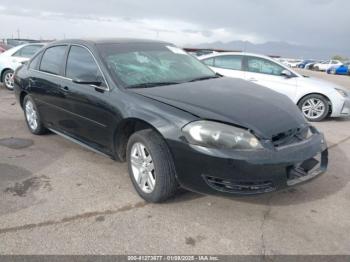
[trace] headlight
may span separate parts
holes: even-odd
[[[261,149],[262,147],[258,139],[252,134],[248,131],[244,129],[216,122],[206,121],[197,121],[188,124],[182,129],[185,137],[189,143],[206,147],[215,148],[238,149]]]
[[[335,88],[336,92],[337,90],[339,94],[340,93],[343,97],[347,97],[348,96],[347,92],[341,89],[339,89]]]

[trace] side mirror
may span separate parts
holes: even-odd
[[[287,78],[291,78],[292,77],[292,73],[288,70],[284,70],[281,72],[281,76],[283,76]]]
[[[98,87],[102,85],[102,82],[96,79],[73,79],[72,82],[77,84],[81,84],[90,85],[98,86]]]

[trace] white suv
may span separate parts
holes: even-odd
[[[349,93],[346,89],[332,83],[301,75],[287,66],[277,62],[269,57],[261,55],[246,53],[221,53],[217,54],[204,56],[199,58],[216,72],[225,76],[244,79],[274,90],[287,96],[297,105],[309,121],[320,121],[329,115],[333,117],[346,116],[350,116],[350,102]]]

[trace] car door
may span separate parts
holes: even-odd
[[[113,125],[114,116],[109,105],[108,99],[110,94],[106,81],[101,70],[89,49],[83,46],[72,45],[67,56],[64,85],[67,103],[69,103],[72,111],[71,122],[68,132],[77,139],[103,152],[108,153],[111,151],[111,138],[113,135]]]
[[[276,63],[270,60],[264,58],[252,56],[246,56],[245,66],[246,73],[245,74],[245,80],[249,81],[271,89],[287,96],[295,102],[297,83],[296,78],[292,72],[290,77],[282,75],[282,72],[287,69]]]
[[[218,56],[205,59],[202,61],[217,73],[229,77],[245,79],[245,73],[243,70],[243,56],[239,55],[220,55]]]
[[[67,45],[59,45],[47,48],[42,55],[39,55],[33,59],[29,67],[31,71],[31,75],[29,79],[29,87],[38,107],[41,116],[48,127],[58,130],[65,130],[65,125],[69,124],[70,115],[69,113],[70,109],[65,98],[66,95],[62,86],[62,82],[64,79],[63,75],[64,71],[64,63],[67,50]]]

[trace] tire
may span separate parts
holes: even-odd
[[[151,129],[142,130],[135,133],[130,137],[127,146],[127,158],[129,175],[138,194],[147,202],[158,203],[165,201],[174,195],[179,187],[176,178],[176,173],[172,156],[167,145],[162,137],[157,133]],[[143,164],[148,161],[149,157],[153,166],[153,172],[143,171],[139,171],[139,167],[146,169],[147,168],[152,169],[150,166],[144,168]],[[144,158],[139,156],[140,154],[144,154]],[[152,190],[150,185],[154,185]],[[147,183],[141,182],[147,180]],[[141,175],[145,173],[149,175]]]
[[[7,70],[3,73],[2,82],[7,89],[12,91],[14,89],[13,80],[11,80],[13,77],[14,71],[9,69]]]
[[[329,100],[323,96],[321,95],[315,94],[312,94],[305,96],[298,104],[299,109],[301,110],[304,116],[308,121],[313,122],[317,122],[321,121],[327,117],[329,112]],[[312,100],[315,106],[318,102],[315,101],[320,101],[320,105],[319,105],[318,109],[322,108],[324,108],[322,112],[317,111],[319,112],[314,111],[314,115],[311,111],[314,109],[307,110],[309,104],[311,108],[317,109],[317,108],[318,107],[310,105]],[[323,103],[323,107],[322,106]]]
[[[24,97],[23,104],[23,108],[26,122],[29,129],[31,133],[37,135],[41,135],[47,133],[48,130],[45,127],[42,121],[38,110],[33,99],[28,95]],[[34,119],[36,123],[35,125],[34,123]]]

